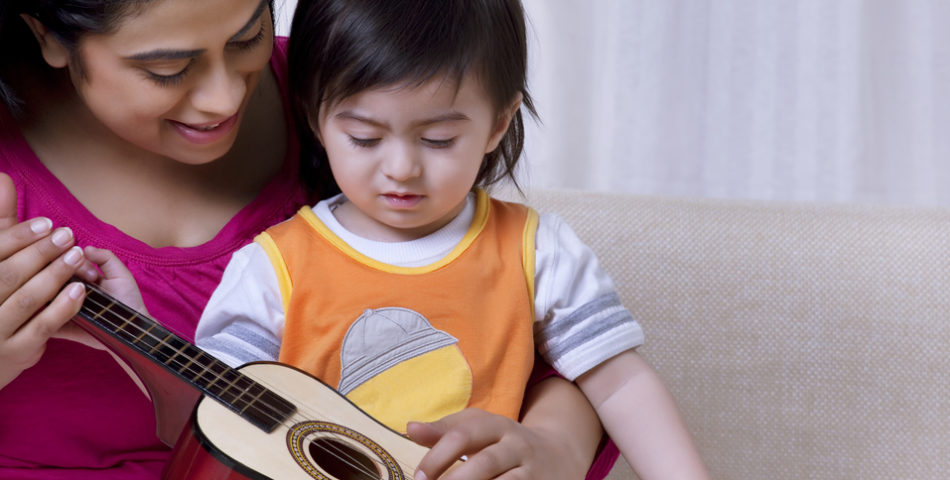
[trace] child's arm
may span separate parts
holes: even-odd
[[[654,370],[632,349],[615,356],[580,376],[576,381],[592,404],[611,438],[618,446],[622,454],[641,479],[709,479],[708,474],[672,396]]]
[[[534,385],[526,395],[523,419],[521,423],[477,409],[468,409],[429,424],[410,423],[407,430],[412,439],[424,445],[432,447],[417,469],[416,480],[440,478],[446,480],[469,478],[512,478],[583,479],[593,460],[603,430],[590,404],[575,385],[559,377],[550,377]],[[460,467],[438,477],[463,454],[469,458]]]

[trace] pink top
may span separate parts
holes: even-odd
[[[156,438],[153,406],[109,355],[70,341],[51,339],[40,362],[0,390],[0,478],[35,479],[158,479],[171,451]],[[200,315],[233,251],[250,242],[255,234],[292,215],[301,206],[311,202],[297,178],[299,148],[289,112],[286,90],[286,38],[277,38],[270,65],[282,89],[290,142],[283,170],[210,241],[200,246],[152,248],[94,217],[37,158],[7,113],[0,107],[0,170],[12,176],[18,192],[18,216],[21,220],[42,215],[51,218],[55,226],[71,226],[79,246],[91,245],[111,249],[125,262],[137,281],[150,314],[182,337],[191,340]]]

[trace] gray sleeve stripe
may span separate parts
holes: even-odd
[[[264,360],[277,360],[279,353],[279,345],[274,344],[270,339],[264,337],[249,329],[232,324],[225,328],[222,332],[200,342],[199,346],[213,354],[219,352],[237,359],[241,364],[253,361]]]
[[[591,318],[585,328],[579,329],[574,333],[551,344],[546,354],[547,357],[553,359],[559,359],[569,352],[587,343],[611,330],[632,324],[637,325],[631,314],[624,308],[596,318]],[[638,324],[636,329],[639,330]]]
[[[542,332],[544,338],[558,338],[566,334],[580,323],[589,318],[612,307],[622,306],[619,296],[614,292],[609,292],[595,298],[568,315],[564,318],[546,325]]]
[[[632,326],[639,331],[639,326],[627,309],[623,307],[618,296],[614,291],[599,296],[558,321],[545,326],[538,333],[542,340],[537,343],[545,356],[551,359],[556,359],[612,329],[624,326],[626,331]]]
[[[275,360],[279,356],[280,344],[274,342],[273,340],[239,324],[231,324],[222,331],[223,334],[231,336],[243,342],[255,347]]]

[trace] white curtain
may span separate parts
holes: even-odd
[[[650,194],[813,201],[950,205],[950,0],[523,0],[530,22],[531,85],[541,116],[542,124],[529,123],[523,183],[530,187],[565,188]],[[280,18],[288,17],[296,0],[285,0]]]
[[[529,185],[670,195],[756,198],[807,201],[950,204],[950,2],[943,0],[524,0],[533,28],[531,83],[544,124],[528,132]]]

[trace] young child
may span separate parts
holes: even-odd
[[[322,147],[314,148],[321,165],[328,165],[342,193],[298,212],[295,217],[271,228],[234,255],[198,326],[196,344],[233,366],[256,360],[278,360],[304,369],[334,387],[367,412],[396,431],[405,432],[409,421],[433,421],[471,406],[517,419],[536,350],[565,378],[576,381],[593,404],[607,430],[641,478],[706,478],[704,468],[668,391],[633,349],[643,342],[641,328],[624,307],[590,249],[554,214],[539,215],[526,206],[492,199],[484,189],[513,175],[524,139],[520,105],[534,111],[526,86],[526,45],[523,13],[519,0],[362,1],[318,0],[299,2],[290,40],[291,91],[302,120]]]

